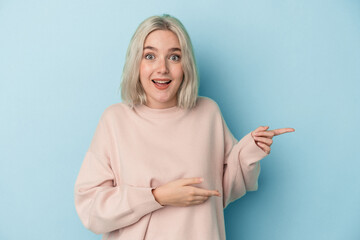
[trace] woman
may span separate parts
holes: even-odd
[[[109,106],[102,115],[90,146],[86,154],[75,185],[75,207],[85,227],[98,234],[104,234],[102,239],[125,239],[130,240],[145,239],[214,240],[225,239],[225,231],[223,209],[231,202],[241,197],[248,191],[256,190],[260,168],[259,161],[269,154],[273,136],[295,130],[291,128],[271,130],[266,127],[260,127],[249,133],[238,142],[230,132],[222,116],[218,105],[210,98],[198,96],[198,75],[190,39],[183,25],[176,19],[168,15],[150,17],[142,22],[136,31],[128,48],[121,87],[123,102]]]

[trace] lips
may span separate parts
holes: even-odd
[[[166,79],[153,79],[152,82],[153,82],[155,87],[160,90],[164,90],[164,89],[168,88],[168,87],[172,80]]]

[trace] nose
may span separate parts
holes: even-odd
[[[167,58],[159,58],[158,61],[157,68],[157,72],[163,74],[167,74],[169,71],[168,67],[168,63],[166,59]]]

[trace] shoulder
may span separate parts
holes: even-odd
[[[217,103],[212,99],[208,97],[202,96],[198,96],[196,105],[193,109],[193,114],[194,114],[198,117],[210,120],[211,119],[219,119],[220,116],[221,118],[221,112],[219,107]]]
[[[195,107],[199,108],[204,109],[209,112],[220,112],[220,109],[217,103],[217,102],[210,98],[205,96],[199,96],[197,100],[197,106]]]
[[[132,110],[131,109],[127,104],[120,102],[118,103],[112,104],[107,107],[106,107],[101,116],[101,120],[102,119],[105,121],[111,121],[112,119],[116,119],[120,116],[125,116],[123,115]]]

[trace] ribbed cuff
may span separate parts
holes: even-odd
[[[239,153],[239,158],[242,162],[243,163],[247,165],[250,165],[259,161],[269,154],[265,152],[255,143],[255,141],[251,135],[251,132],[250,132],[242,138],[238,144],[240,144],[241,150]]]
[[[136,187],[127,185],[128,191],[127,193],[129,198],[129,202],[130,208],[134,209],[136,211],[140,211],[144,215],[164,207],[156,201],[153,194],[151,190],[155,188],[147,187]]]

